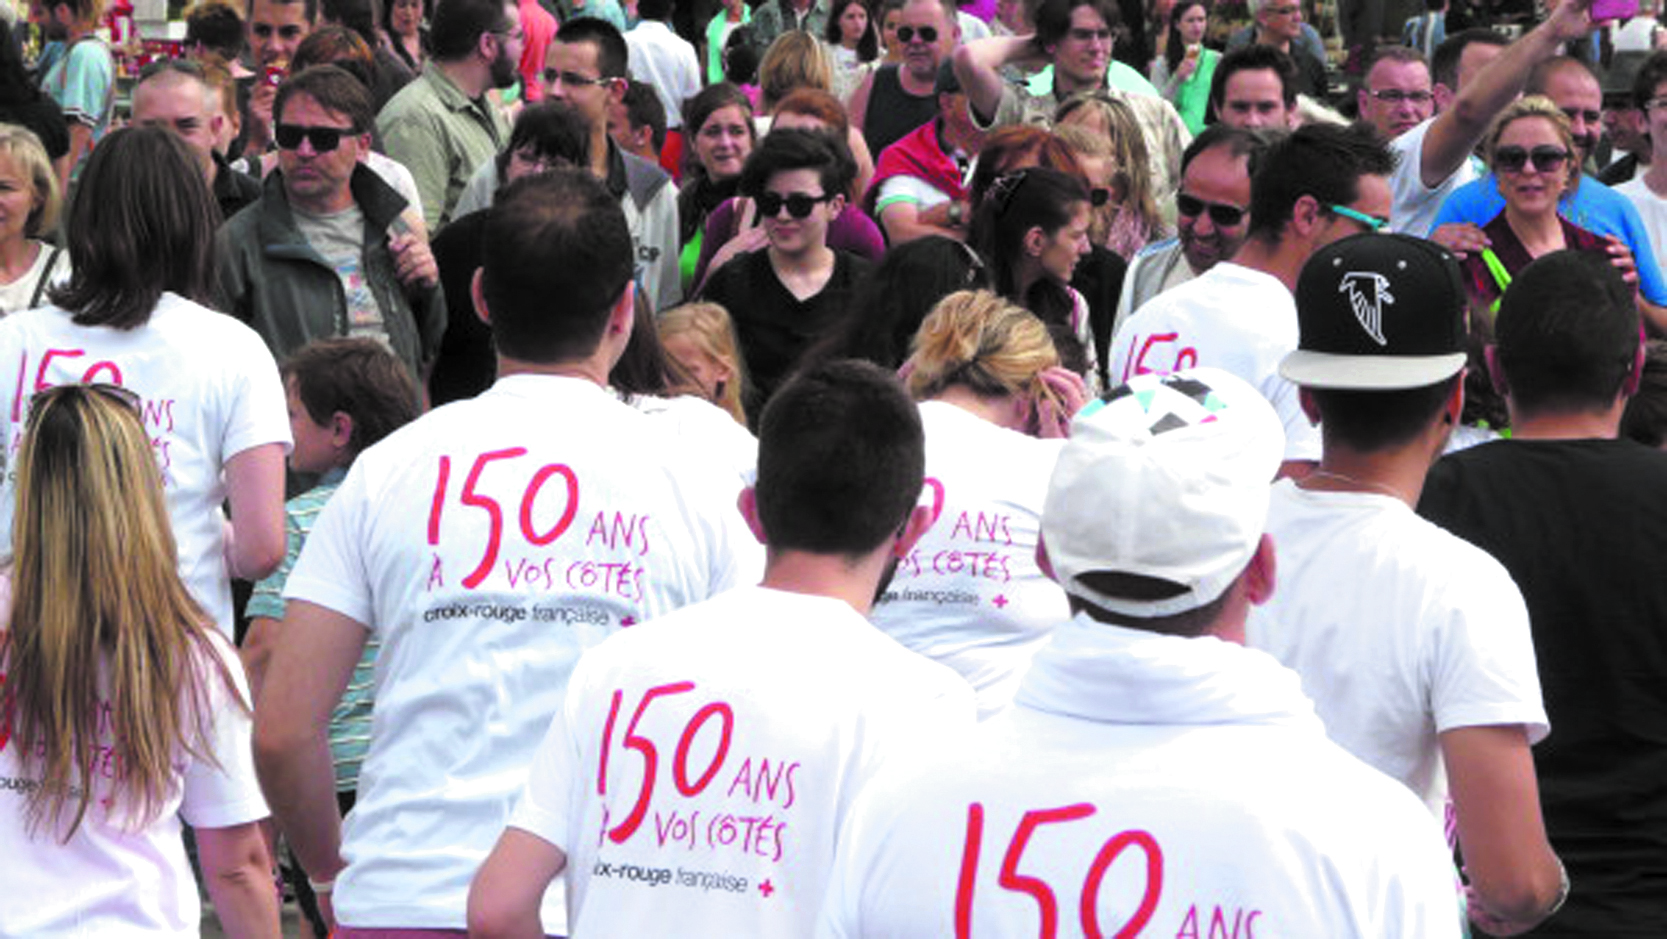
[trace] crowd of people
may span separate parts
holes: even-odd
[[[1602,20],[1592,0],[1560,0],[1518,34],[1418,21],[1339,71],[1296,0],[1252,1],[1247,23],[1210,0],[761,0],[570,0],[201,0],[187,11],[185,51],[119,82],[96,0],[39,0],[0,30],[0,844],[19,866],[0,895],[0,935],[196,935],[204,895],[227,936],[277,936],[286,903],[316,937],[537,936],[1667,936],[1667,599],[1652,571],[1666,535],[1667,279],[1667,52],[1607,55],[1643,19]]]

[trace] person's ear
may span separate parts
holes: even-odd
[[[1033,257],[1039,257],[1045,247],[1047,237],[1040,226],[1033,226],[1025,234],[1022,240],[1022,247],[1027,255]]]
[[[1640,341],[1630,370],[1625,379],[1622,390],[1623,399],[1629,399],[1637,393],[1640,386],[1645,364],[1646,354],[1645,345]]]
[[[1306,194],[1298,198],[1293,207],[1291,220],[1288,224],[1292,227],[1294,233],[1306,239],[1312,236],[1319,225],[1322,212],[1319,201],[1313,196]]]
[[[741,490],[737,502],[737,506],[749,529],[760,544],[768,545],[766,534],[759,517],[755,486],[747,486]]]
[[[846,197],[842,192],[833,196],[828,200],[829,216],[830,220],[840,215],[845,206]]]
[[[471,278],[470,285],[471,300],[477,317],[485,324],[491,326],[491,318],[487,303],[484,297],[482,285],[483,279],[483,268],[477,267]]]
[[[1503,397],[1510,397],[1510,392],[1508,380],[1498,358],[1496,345],[1490,344],[1484,348],[1484,356],[1490,380],[1495,391]]]
[[[618,78],[609,80],[606,89],[611,104],[622,104],[627,91],[628,79]]]
[[[1262,605],[1273,596],[1277,583],[1277,560],[1274,541],[1271,535],[1264,533],[1261,537],[1254,555],[1244,574],[1245,581],[1246,597],[1252,605]]]
[[[1299,387],[1299,403],[1302,411],[1312,425],[1318,427],[1321,423],[1321,414],[1316,400],[1308,387]]]
[[[1047,552],[1044,538],[1039,530],[1036,548],[1034,552],[1034,559],[1038,568],[1044,576],[1057,583],[1058,579]]]
[[[1452,90],[1442,83],[1435,83],[1432,88],[1436,112],[1444,111],[1453,103],[1455,96]]]
[[[337,411],[331,416],[329,428],[331,445],[338,449],[346,449],[351,442],[354,428],[354,421],[352,415],[343,411]]]
[[[933,510],[930,506],[917,505],[911,511],[893,547],[893,556],[900,558],[906,557],[919,539],[931,528],[934,521]]]

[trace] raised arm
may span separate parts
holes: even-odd
[[[966,94],[975,121],[982,126],[994,120],[1004,87],[1000,69],[1010,62],[1019,61],[1035,55],[1033,36],[994,37],[963,44],[954,51],[953,66],[957,78]]]

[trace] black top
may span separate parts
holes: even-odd
[[[490,327],[476,316],[472,301],[471,280],[482,261],[484,228],[489,212],[482,209],[454,220],[441,228],[432,239],[431,248],[439,271],[442,290],[447,302],[447,326],[428,383],[432,406],[476,396],[490,388],[496,377],[496,360]]]
[[[749,408],[749,418],[756,425],[758,411],[791,372],[805,350],[835,329],[849,312],[849,300],[858,282],[869,275],[872,265],[857,256],[836,250],[834,270],[821,292],[800,301],[778,280],[765,248],[736,258],[709,274],[702,292],[703,298],[720,304],[729,312],[734,323],[742,357],[756,393],[756,407]]]
[[[884,149],[937,116],[937,96],[933,93],[919,98],[905,91],[900,82],[897,65],[885,65],[874,72],[866,113],[863,119],[863,134],[871,155],[877,161]]]
[[[60,106],[46,94],[29,89],[22,89],[20,94],[6,96],[7,100],[0,101],[0,121],[24,127],[34,132],[39,138],[49,158],[55,160],[66,155],[69,150],[69,140],[68,127]]]
[[[1566,865],[1573,888],[1564,909],[1533,933],[1537,936],[1667,936],[1667,576],[1667,454],[1627,440],[1536,441],[1509,440],[1489,443],[1445,457],[1430,470],[1419,513],[1489,552],[1508,569],[1527,602],[1545,705],[1553,731],[1534,751],[1543,810],[1549,839]]]

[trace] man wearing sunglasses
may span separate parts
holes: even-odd
[[[1051,126],[1059,104],[1078,92],[1102,90],[1129,106],[1139,124],[1148,151],[1155,198],[1170,199],[1179,180],[1181,155],[1191,135],[1171,103],[1152,93],[1148,82],[1144,91],[1130,92],[1110,77],[1120,66],[1111,59],[1113,33],[1121,20],[1116,4],[1108,0],[1043,0],[1036,13],[1036,33],[1028,36],[996,37],[965,44],[953,56],[955,71],[966,94],[975,125],[982,130],[1018,122]],[[1030,69],[1052,66],[1051,83],[1040,88],[1034,83],[1015,85],[1003,79],[1002,70],[1010,65]]]
[[[519,5],[513,0],[440,0],[435,9],[430,37],[431,59],[420,77],[403,88],[383,108],[375,123],[388,156],[407,166],[415,180],[430,233],[454,217],[454,209],[472,173],[483,162],[495,157],[508,138],[508,124],[485,96],[487,91],[513,86],[524,44]]]
[[[1146,245],[1129,263],[1120,297],[1114,331],[1147,301],[1167,290],[1187,282],[1237,254],[1248,233],[1251,195],[1250,168],[1258,163],[1270,140],[1264,135],[1218,123],[1207,127],[1188,147],[1183,156],[1183,176],[1177,199],[1177,237]]]
[[[1286,446],[1282,475],[1302,476],[1320,456],[1320,435],[1301,408],[1296,387],[1277,372],[1280,360],[1297,346],[1297,319],[1293,293],[1300,270],[1315,251],[1344,237],[1384,229],[1391,203],[1387,178],[1394,161],[1375,132],[1367,126],[1305,125],[1270,145],[1251,179],[1251,213],[1245,241],[1235,254],[1198,277],[1164,293],[1139,308],[1117,331],[1110,346],[1111,382],[1121,382],[1139,374],[1176,372],[1194,366],[1222,368],[1253,384],[1276,408],[1285,426]],[[1227,221],[1230,213],[1218,211],[1212,221]]]
[[[1650,235],[1636,207],[1628,198],[1590,176],[1583,176],[1558,205],[1558,214],[1577,227],[1618,240],[1610,252],[1624,270],[1636,269],[1641,309],[1654,330],[1667,332],[1667,286]],[[1569,117],[1576,150],[1575,157],[1584,167],[1595,145],[1602,101],[1601,86],[1586,64],[1567,56],[1546,59],[1527,74],[1525,92],[1545,96]],[[1491,173],[1456,189],[1441,205],[1435,217],[1431,237],[1461,256],[1489,246],[1481,228],[1501,213],[1505,204],[1495,177]],[[1558,7],[1554,18],[1577,3],[1573,0]],[[1542,30],[1537,30],[1517,44],[1525,43]]]
[[[869,152],[878,158],[886,148],[939,116],[940,99],[936,89],[937,76],[960,40],[954,0],[906,0],[898,15],[897,41],[903,50],[903,63],[884,66],[869,74],[853,93],[849,108],[852,120],[862,130]]]
[[[311,340],[343,336],[367,336],[388,344],[419,384],[425,381],[445,329],[445,307],[438,285],[438,270],[425,239],[398,223],[407,201],[359,160],[369,149],[373,114],[370,94],[358,80],[335,66],[320,66],[298,73],[279,88],[274,110],[278,168],[265,179],[260,200],[225,224],[218,234],[218,280],[220,307],[252,326],[280,361]]]

